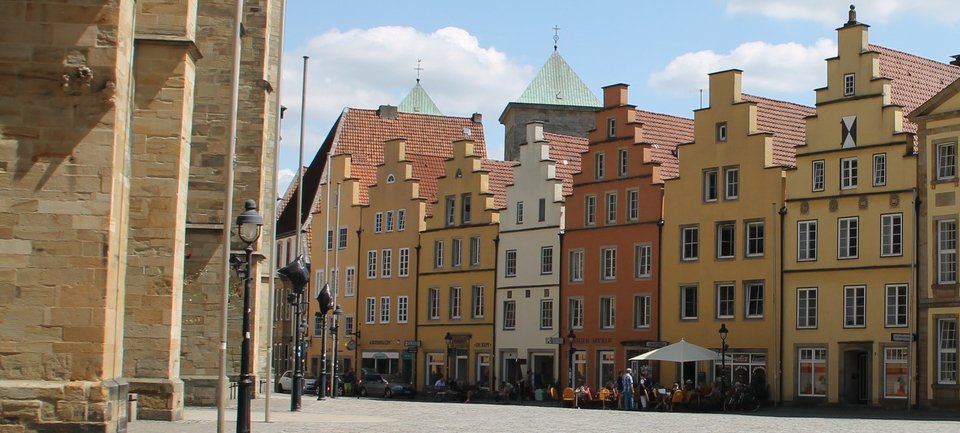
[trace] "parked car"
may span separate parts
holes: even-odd
[[[275,391],[283,393],[291,392],[293,388],[293,370],[288,370],[276,381]],[[309,392],[316,393],[317,384],[317,380],[316,378],[304,376],[302,386],[303,392]]]
[[[394,396],[406,396],[411,399],[415,397],[415,388],[410,384],[397,377],[385,374],[368,372],[363,374],[359,387],[359,396],[381,396],[384,398],[390,398]]]

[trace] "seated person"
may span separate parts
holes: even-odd
[[[436,381],[435,380],[434,387],[435,391],[439,392],[446,391],[447,387],[447,385],[442,375],[440,375]]]
[[[500,400],[505,402],[509,402],[512,393],[514,388],[513,385],[505,381],[501,381],[498,394]]]
[[[580,395],[581,395],[584,400],[592,400],[593,398],[591,389],[587,386],[585,384],[581,383],[579,387],[576,389],[576,393]]]
[[[679,383],[675,383],[673,387],[671,398],[672,403],[684,403],[684,392],[681,388]]]

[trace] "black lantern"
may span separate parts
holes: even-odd
[[[727,345],[725,342],[729,332],[725,325],[726,324],[722,324],[718,332],[720,336],[722,344],[721,345],[721,366],[720,389],[721,395],[725,395],[726,371],[725,363],[726,359],[726,355]]]
[[[303,376],[303,346],[301,326],[303,310],[301,299],[306,287],[309,283],[310,265],[301,254],[292,262],[277,271],[285,287],[290,290],[288,300],[294,309],[294,368],[293,383],[291,393],[291,411],[299,411],[301,407]]]
[[[318,400],[323,400],[326,395],[327,376],[326,339],[326,314],[332,309],[333,305],[332,298],[328,284],[325,284],[317,293],[315,298],[318,304],[319,311],[318,314],[320,321],[321,336],[320,369],[319,385],[317,388]]]
[[[238,271],[242,268],[243,289],[242,334],[240,376],[238,382],[238,403],[237,432],[246,433],[250,431],[250,417],[251,397],[253,382],[250,363],[251,339],[251,282],[253,278],[251,270],[253,248],[253,244],[258,240],[264,221],[262,217],[256,210],[257,206],[255,200],[245,200],[245,210],[237,217],[236,222],[239,237],[245,244],[244,264],[239,263],[239,258],[232,256],[230,260],[235,264]]]

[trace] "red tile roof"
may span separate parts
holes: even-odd
[[[555,162],[557,176],[563,181],[563,195],[568,196],[572,194],[572,175],[581,171],[581,154],[587,151],[589,141],[585,138],[544,132],[544,139],[549,142],[549,156]]]
[[[436,180],[444,174],[444,162],[447,158],[423,155],[416,157],[413,161],[413,176],[419,180],[419,198],[426,199],[426,207],[425,212],[427,216],[432,215],[432,204],[436,197],[438,189]]]
[[[694,136],[692,119],[645,111],[637,109],[637,120],[643,124],[642,131],[642,143],[653,144],[653,155],[654,161],[661,163],[661,175],[663,179],[669,179],[679,177],[679,163],[674,153],[677,144],[693,141]]]
[[[506,185],[512,184],[513,180],[513,167],[517,165],[518,161],[507,161],[484,159],[481,163],[481,168],[485,170],[489,171],[488,185],[490,190],[494,195],[494,205],[496,209],[506,209]]]
[[[743,94],[743,100],[757,103],[757,127],[759,132],[768,132],[773,133],[774,150],[773,162],[783,167],[795,167],[795,146],[805,143],[805,117],[816,114],[816,108],[784,101]]]
[[[942,89],[960,77],[960,67],[928,59],[877,45],[871,44],[870,49],[880,53],[880,76],[892,79],[892,103],[902,105],[904,113],[909,113],[935,95]],[[905,121],[904,128],[912,132],[916,131],[916,125]]]

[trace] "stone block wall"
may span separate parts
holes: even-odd
[[[588,132],[595,128],[595,113],[598,109],[594,107],[585,107],[518,103],[514,102],[509,104],[500,121],[505,126],[504,155],[504,160],[517,160],[519,156],[519,145],[526,142],[526,124],[535,121],[543,122],[543,130],[547,132],[586,138]]]

